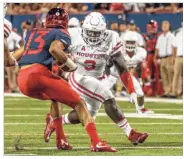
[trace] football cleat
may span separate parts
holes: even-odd
[[[56,139],[56,143],[57,149],[62,150],[71,150],[72,148],[72,147],[66,140],[62,139]]]
[[[45,142],[49,142],[51,134],[53,133],[55,129],[54,126],[52,118],[50,114],[48,113],[46,117],[46,127],[44,131],[44,140]]]
[[[91,151],[96,152],[117,152],[117,150],[106,143],[106,141],[99,141],[99,142],[95,144],[96,143],[91,142],[90,149]]]
[[[154,114],[154,111],[150,110],[146,108],[144,108],[136,111],[138,112],[136,113],[141,114]]]
[[[129,135],[128,140],[130,140],[133,145],[137,145],[139,143],[143,143],[146,139],[148,136],[148,134],[146,133],[142,133],[136,132],[136,131],[132,129]]]

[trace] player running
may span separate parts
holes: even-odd
[[[122,53],[122,45],[118,33],[106,29],[106,24],[105,19],[102,14],[97,12],[93,12],[87,15],[82,26],[82,34],[83,42],[78,41],[78,44],[74,46],[70,49],[70,53],[73,55],[78,67],[75,72],[70,73],[69,78],[69,82],[74,90],[76,90],[80,95],[87,103],[87,108],[91,115],[95,118],[103,102],[107,114],[125,133],[129,140],[134,144],[143,143],[149,135],[146,133],[139,133],[132,129],[120,108],[119,108],[111,91],[105,83],[103,82],[105,69],[108,60],[111,59],[116,67],[119,73],[119,75],[122,81],[131,95],[133,101],[137,101],[137,97],[134,88],[132,79],[130,74],[126,66]],[[70,123],[75,124],[80,122],[76,113],[75,110],[63,116],[63,124],[68,124]],[[52,126],[52,120],[48,114],[47,119],[47,123],[45,137],[48,139],[51,134],[54,130]],[[93,144],[90,148],[93,149]]]
[[[140,114],[153,114],[154,112],[144,107],[144,93],[141,86],[141,78],[137,79],[135,75],[137,75],[137,77],[140,77],[141,75],[141,63],[145,61],[147,54],[146,50],[144,48],[140,47],[138,47],[138,43],[137,42],[138,40],[136,35],[135,32],[129,31],[124,35],[123,40],[124,45],[123,50],[124,48],[123,54],[125,61],[127,67],[132,76],[134,86],[136,94],[137,94],[137,102],[134,103],[136,110],[137,113]],[[117,78],[119,77],[118,73],[114,65],[110,70],[111,74]]]
[[[91,143],[94,147],[93,151],[104,151],[115,152],[116,150],[100,139],[97,133],[95,124],[93,119],[87,110],[84,101],[71,87],[65,80],[52,74],[51,69],[54,58],[59,63],[61,63],[60,68],[67,67],[71,72],[75,70],[78,66],[69,58],[68,58],[65,52],[68,48],[71,43],[71,41],[68,31],[67,33],[68,21],[68,13],[64,9],[58,8],[52,8],[48,13],[46,17],[46,28],[35,28],[28,32],[26,36],[26,44],[25,49],[21,48],[15,54],[18,52],[24,51],[19,63],[20,70],[18,76],[18,84],[21,92],[27,96],[38,99],[43,100],[52,100],[51,112],[50,112],[53,119],[53,125],[55,129],[56,135],[56,145],[58,149],[67,150],[73,149],[72,148],[67,141],[63,130],[62,121],[61,108],[58,102],[68,105],[74,109],[80,121],[85,128],[91,140]],[[19,58],[18,56],[15,58]]]

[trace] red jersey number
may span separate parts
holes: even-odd
[[[27,54],[36,54],[40,53],[43,49],[45,42],[43,38],[43,36],[47,34],[49,31],[50,30],[39,30],[37,31],[33,31],[30,35],[26,48],[24,55]],[[34,39],[34,42],[39,44],[37,49],[32,50],[30,49],[30,45],[35,34],[39,35],[37,36],[38,37]]]
[[[85,66],[85,69],[88,71],[94,70],[96,67],[96,61],[92,60],[88,60],[84,61],[84,64],[87,64],[87,66]]]

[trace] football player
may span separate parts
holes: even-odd
[[[69,82],[74,90],[76,90],[80,95],[87,103],[87,108],[91,115],[95,118],[103,102],[107,114],[125,133],[129,140],[134,144],[143,143],[149,135],[146,133],[139,133],[132,129],[124,115],[122,111],[117,104],[113,95],[111,91],[108,87],[103,81],[105,77],[105,68],[109,59],[111,59],[115,65],[121,79],[128,91],[131,95],[132,101],[136,102],[137,98],[134,88],[132,78],[127,68],[123,57],[122,50],[122,45],[121,41],[117,32],[106,29],[106,23],[105,19],[101,13],[93,12],[87,15],[82,26],[82,34],[83,42],[78,41],[78,44],[70,48],[70,52],[73,56],[78,66],[77,70],[69,74]],[[68,124],[70,123],[75,124],[80,122],[77,115],[75,110],[63,116],[63,124]],[[52,127],[52,120],[48,114],[47,119],[51,124],[47,124],[47,131],[44,137],[48,139],[52,131],[55,131]],[[93,146],[90,148],[93,149]]]
[[[88,134],[91,141],[91,145],[93,145],[93,151],[104,151],[115,152],[116,150],[100,139],[96,130],[96,127],[93,119],[87,110],[85,102],[80,97],[71,87],[66,81],[59,77],[52,74],[51,69],[54,58],[61,67],[67,67],[68,71],[72,71],[76,70],[77,66],[65,53],[71,43],[69,34],[67,30],[68,26],[68,13],[64,9],[58,8],[52,8],[48,13],[46,17],[46,28],[35,28],[28,32],[26,36],[26,44],[25,49],[21,48],[14,54],[22,52],[22,56],[17,56],[16,59],[20,58],[19,62],[18,62],[20,69],[18,76],[18,84],[21,92],[27,96],[38,99],[43,100],[52,100],[51,113],[56,134],[56,145],[58,149],[68,150],[72,149],[72,148],[67,141],[63,130],[62,121],[61,108],[59,103],[63,103],[73,108],[77,115],[79,120],[85,128]]]
[[[12,25],[11,22],[10,22],[6,19],[4,17],[4,64],[7,65],[11,64],[15,64],[15,61],[13,60],[11,60],[9,51],[7,42],[7,38],[8,38],[10,34],[12,29]],[[7,5],[8,4],[4,3],[4,16],[5,16],[7,9]]]
[[[124,48],[123,54],[125,61],[126,65],[128,68],[129,72],[130,72],[132,77],[135,90],[135,91],[137,95],[137,101],[138,102],[134,103],[136,110],[137,113],[140,114],[153,114],[154,112],[144,107],[144,93],[142,89],[141,70],[141,66],[143,61],[144,62],[146,58],[147,54],[146,50],[144,48],[140,47],[138,47],[138,40],[136,35],[135,32],[129,31],[124,35],[123,40],[123,50]],[[116,77],[118,78],[118,73],[115,67],[113,66],[111,69],[111,74]]]

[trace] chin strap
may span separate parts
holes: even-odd
[[[129,94],[136,92],[135,91],[132,78],[129,72],[124,72],[126,73],[122,73],[120,76],[121,80],[126,88],[128,90]]]

